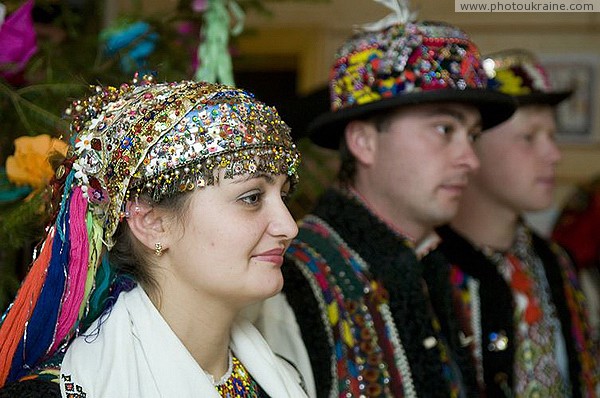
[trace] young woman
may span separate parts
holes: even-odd
[[[188,81],[156,84],[146,77],[129,85],[96,89],[96,95],[74,103],[71,109],[73,138],[70,154],[58,169],[53,186],[56,215],[31,269],[0,328],[0,381],[6,396],[122,397],[303,397],[301,382],[293,367],[275,356],[255,328],[238,316],[241,309],[281,291],[283,254],[298,229],[284,202],[297,179],[299,155],[286,126],[274,108],[264,105],[247,92],[226,86]]]

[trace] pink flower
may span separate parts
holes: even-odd
[[[208,6],[208,0],[193,0],[192,5],[192,10],[195,12],[201,12],[205,11]]]
[[[3,24],[0,27],[0,75],[13,85],[22,82],[22,73],[28,61],[37,52],[36,33],[34,27],[32,16],[32,11],[34,4],[34,0],[29,0],[7,17]]]

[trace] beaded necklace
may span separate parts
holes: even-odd
[[[213,376],[207,373],[207,375],[211,378],[216,389],[220,396],[224,398],[259,398],[260,388],[256,382],[237,358],[230,352],[229,355],[229,366],[227,372],[217,381],[215,381]]]

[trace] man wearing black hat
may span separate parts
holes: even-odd
[[[555,169],[561,155],[553,137],[556,130],[554,106],[569,96],[569,92],[553,91],[543,68],[533,54],[525,50],[515,49],[494,54],[483,61],[490,78],[490,88],[513,95],[519,107],[510,119],[486,132],[474,145],[481,164],[472,177],[451,227],[440,228],[438,232],[442,238],[441,250],[452,264],[451,274],[462,333],[473,341],[469,346],[477,367],[479,381],[488,397],[596,397],[598,386],[597,358],[590,335],[583,298],[572,263],[557,245],[539,236],[524,223],[522,212],[546,209],[552,204],[555,181]]]
[[[475,46],[461,30],[443,23],[408,22],[402,13],[377,25],[364,28],[343,45],[338,54],[330,76],[331,111],[315,119],[309,127],[311,141],[322,147],[340,150],[341,162],[338,183],[321,197],[314,210],[300,222],[300,233],[287,254],[284,295],[266,303],[258,323],[274,350],[298,366],[306,379],[309,392],[319,397],[463,397],[479,395],[474,368],[458,332],[451,307],[448,265],[435,249],[437,242],[434,228],[449,221],[455,214],[469,174],[479,166],[471,145],[482,129],[489,128],[509,118],[515,108],[510,96],[486,90],[486,78]],[[441,291],[440,300],[430,300],[430,290]]]

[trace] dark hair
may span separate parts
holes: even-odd
[[[346,187],[353,185],[354,180],[356,173],[356,159],[353,154],[349,151],[345,138],[342,136],[339,147],[340,167],[336,178],[341,186]],[[386,131],[389,127],[398,110],[397,107],[396,109],[380,111],[371,114],[367,117],[363,119],[358,119],[364,122],[373,124],[377,131],[380,132]]]
[[[356,172],[356,159],[352,153],[349,150],[346,143],[346,141],[343,137],[340,141],[339,154],[340,162],[340,166],[337,175],[337,179],[340,185],[344,187],[348,187],[353,185],[354,179]]]
[[[158,293],[158,284],[153,273],[154,255],[151,249],[145,246],[134,236],[129,227],[127,222],[124,220],[117,229],[114,236],[114,247],[108,252],[110,262],[117,272],[130,275],[147,290],[149,294]],[[147,194],[141,194],[137,200],[152,204],[152,206],[160,208],[171,212],[178,222],[183,223],[185,218],[185,214],[188,210],[192,191],[187,191],[163,198],[158,202],[153,201]]]

